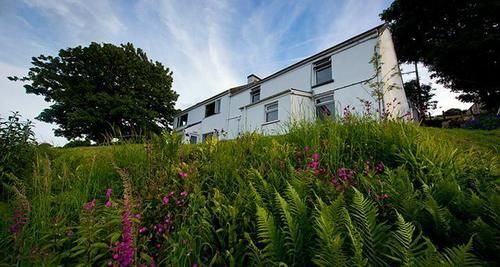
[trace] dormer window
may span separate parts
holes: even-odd
[[[178,118],[177,127],[181,127],[187,125],[188,119],[188,114],[186,114],[188,113],[184,114]]]
[[[206,105],[205,116],[206,117],[207,117],[220,113],[220,99],[219,99],[215,101]]]
[[[325,84],[332,81],[332,68],[331,59],[332,58],[328,57],[314,63],[314,65],[313,69],[314,69],[315,82],[315,86]]]
[[[251,103],[254,103],[259,101],[260,99],[260,87],[258,87],[253,89],[252,89],[250,93],[251,99]]]

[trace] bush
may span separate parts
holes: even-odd
[[[480,115],[476,116],[465,124],[465,128],[472,129],[494,130],[495,129],[500,128],[500,115],[486,114],[484,115]]]
[[[92,146],[91,145],[91,141],[87,139],[83,140],[73,140],[64,145],[65,148],[78,147]]]
[[[0,118],[0,183],[5,185],[3,186],[10,184],[13,176],[24,177],[29,171],[35,155],[35,143],[34,134],[32,130],[32,123],[29,121],[21,121],[21,117],[18,112],[15,112],[6,119]],[[2,189],[2,199],[5,199],[5,191]]]

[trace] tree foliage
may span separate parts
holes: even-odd
[[[115,135],[128,136],[144,131],[158,133],[167,128],[175,112],[174,104],[178,96],[171,88],[172,82],[172,72],[157,61],[149,60],[145,52],[129,43],[120,45],[91,43],[88,47],[79,46],[60,50],[57,57],[41,55],[32,59],[32,65],[27,76],[22,78],[14,77],[8,79],[29,82],[24,86],[27,93],[44,96],[45,101],[53,103],[50,107],[42,111],[36,119],[55,124],[59,126],[55,131],[56,136],[63,136],[69,139],[84,138],[100,142],[104,140],[106,135]]]
[[[395,44],[399,59],[403,62],[421,62],[428,67],[434,77],[441,83],[455,92],[460,93],[459,100],[466,102],[481,102],[491,109],[497,109],[500,104],[500,81],[497,76],[500,71],[500,15],[500,2],[496,0],[443,0],[437,1],[395,0],[389,8],[383,11],[381,18],[389,24],[394,36]]]
[[[404,87],[405,93],[407,97],[416,108],[421,116],[425,116],[425,114],[428,110],[435,109],[437,104],[437,101],[431,99],[436,95],[432,91],[436,90],[429,85],[423,84],[419,86],[416,80],[412,80],[404,83]]]

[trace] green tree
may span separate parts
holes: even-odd
[[[420,62],[427,66],[438,82],[455,92],[461,93],[458,98],[465,102],[479,102],[485,104],[488,109],[495,110],[500,106],[500,80],[498,76],[500,70],[500,2],[496,0],[444,0],[430,1],[408,0],[395,0],[390,7],[383,11],[381,18],[389,24],[394,36],[396,49],[401,62]]]
[[[436,95],[432,91],[436,90],[429,85],[423,84],[419,86],[416,80],[412,80],[404,83],[404,87],[405,93],[407,97],[418,111],[420,117],[424,118],[427,111],[434,109],[436,109],[437,105],[437,101],[431,99]]]
[[[52,102],[51,106],[40,113],[37,119],[45,122],[54,123],[59,126],[55,131],[55,136],[63,136],[69,139],[82,138],[89,139],[101,143],[109,136],[117,137],[117,132],[122,138],[142,132],[149,132],[158,133],[170,127],[175,111],[174,105],[179,95],[171,89],[173,78],[170,70],[157,61],[149,60],[145,52],[129,43],[120,45],[91,43],[88,47],[79,46],[74,48],[61,49],[56,57],[42,55],[32,58],[32,65],[27,76],[22,78],[14,77],[8,79],[29,82],[23,86],[28,94],[43,95],[46,102]]]

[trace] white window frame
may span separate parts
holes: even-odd
[[[218,99],[205,105],[205,118],[208,117],[215,115],[220,113],[220,109],[221,99]],[[207,115],[207,106],[212,105],[210,104],[214,104],[214,113],[209,115]]]
[[[264,106],[264,113],[265,123],[267,123],[279,121],[279,105],[278,101],[275,101]],[[268,120],[268,114],[272,112],[276,112],[276,119],[274,120]]]
[[[261,92],[260,87],[261,86],[254,88],[250,91],[250,101],[252,104],[260,101],[260,96]],[[254,101],[254,96],[257,96],[258,99]]]
[[[333,110],[331,110],[332,114],[332,118],[335,118],[335,101],[334,94],[332,93],[330,94],[328,94],[317,97],[314,99],[315,103],[315,110],[316,116],[319,120],[318,112],[318,108],[325,105],[332,103],[333,103]],[[320,100],[325,100],[323,101]]]
[[[319,60],[313,63],[313,66],[314,86],[318,86],[324,84],[326,84],[333,81],[333,66],[331,56],[330,56]],[[330,78],[331,79],[320,82],[318,82],[317,75],[318,71],[320,71],[326,69],[326,68],[330,68]]]

